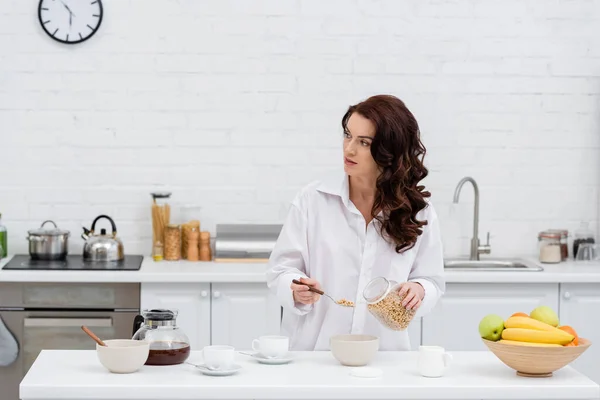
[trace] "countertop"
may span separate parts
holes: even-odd
[[[418,352],[380,352],[370,366],[382,369],[383,375],[378,378],[361,378],[350,375],[352,368],[340,365],[329,352],[293,352],[294,362],[278,366],[260,364],[244,355],[236,354],[236,361],[243,369],[235,375],[226,377],[205,376],[193,366],[186,364],[171,366],[143,366],[138,372],[131,374],[111,374],[100,365],[94,350],[71,351],[57,350],[43,350],[19,386],[21,400],[79,400],[92,399],[99,400],[230,399],[346,399],[596,399],[600,397],[600,386],[570,367],[563,368],[548,378],[526,378],[517,376],[515,371],[505,366],[490,351],[452,352],[453,360],[445,375],[439,378],[424,378],[417,373]],[[192,352],[188,362],[201,363],[201,352]]]
[[[250,283],[255,282],[261,283],[266,281],[265,271],[267,266],[262,263],[232,263],[173,261],[167,261],[155,262],[151,257],[145,256],[139,271],[38,271],[16,270],[0,270],[0,282],[137,282],[141,283],[152,282],[186,283],[205,282]],[[544,270],[536,272],[516,271],[460,271],[446,270],[445,276],[447,283],[600,283],[600,262],[581,263],[569,261],[558,264],[540,264],[535,259],[525,258],[526,263],[543,266]],[[12,256],[10,256],[0,261],[0,267],[4,266]]]

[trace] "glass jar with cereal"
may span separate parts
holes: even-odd
[[[164,255],[164,260],[176,261],[181,259],[181,251],[182,247],[181,236],[181,232],[180,225],[170,224],[165,227],[164,238],[165,242],[163,251]]]
[[[363,296],[367,303],[367,307],[370,313],[382,324],[389,329],[397,331],[403,331],[408,327],[417,310],[407,310],[402,304],[405,295],[400,296],[399,291],[400,284],[392,280],[389,280],[383,277],[376,277],[368,283],[363,291]]]

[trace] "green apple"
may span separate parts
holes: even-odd
[[[501,339],[502,333],[504,329],[504,319],[498,315],[494,314],[489,314],[482,319],[479,324],[479,332],[482,338],[492,341],[497,341]]]
[[[557,315],[551,307],[545,306],[538,306],[530,313],[530,317],[532,318],[550,325],[556,328],[559,324],[559,319]]]

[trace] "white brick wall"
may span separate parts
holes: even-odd
[[[213,232],[216,222],[281,222],[296,190],[311,180],[340,170],[340,119],[348,105],[377,93],[392,93],[405,100],[421,124],[431,174],[427,181],[442,221],[447,255],[467,254],[472,224],[472,190],[466,186],[458,206],[450,204],[457,180],[468,174],[476,178],[481,188],[481,239],[491,230],[493,255],[534,254],[538,230],[554,227],[576,228],[580,220],[592,221],[596,228],[600,210],[600,1],[343,0],[128,0],[104,0],[105,18],[100,32],[88,42],[74,47],[57,44],[44,35],[36,20],[37,0],[3,0],[0,14],[0,209],[9,228],[10,252],[26,252],[25,232],[49,218],[72,231],[72,253],[81,251],[80,227],[102,212],[114,216],[128,252],[149,252],[149,192],[162,186],[173,191],[173,204],[201,204],[203,226]]]

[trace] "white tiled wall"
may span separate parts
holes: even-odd
[[[426,182],[442,219],[446,251],[448,255],[467,254],[472,224],[472,188],[466,187],[458,207],[451,204],[454,187],[461,177],[471,175],[479,182],[481,193],[481,239],[491,230],[493,255],[534,254],[537,231],[550,227],[575,229],[581,220],[598,222],[600,168],[600,1],[344,0],[104,0],[105,16],[100,32],[89,41],[77,46],[60,45],[45,36],[37,21],[36,0],[3,0],[0,14],[0,211],[10,232],[10,252],[26,252],[25,232],[49,218],[72,231],[71,252],[81,251],[80,227],[102,212],[114,216],[128,252],[148,252],[150,191],[162,187],[173,191],[173,204],[200,204],[202,225],[213,232],[217,222],[281,222],[294,192],[307,182],[341,169],[340,120],[347,106],[376,93],[391,93],[405,100],[420,122],[431,173]]]

